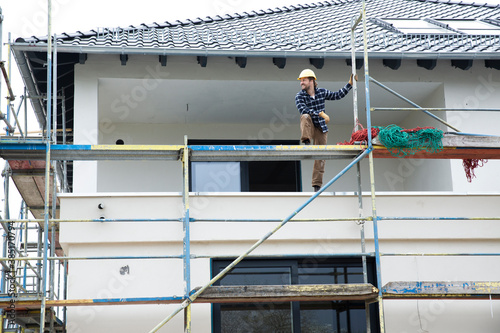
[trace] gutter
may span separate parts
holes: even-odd
[[[228,50],[206,49],[166,48],[158,48],[154,49],[150,48],[101,46],[84,46],[58,45],[58,52],[63,53],[67,53],[108,54],[151,55],[192,56],[215,56],[238,57],[264,57],[287,58],[314,58],[337,59],[347,59],[351,57],[351,51],[300,51],[280,50],[276,51],[248,50]],[[383,51],[379,52],[368,52],[369,58],[376,59],[438,59],[457,60],[483,59],[487,60],[500,58],[499,52],[473,52],[469,53],[461,52],[392,52]],[[46,52],[47,44],[13,43],[11,46],[13,50],[20,51],[27,51]],[[356,52],[356,56],[360,58],[363,57],[363,52]]]
[[[17,63],[23,80],[25,84],[28,91],[28,96],[39,96],[41,95],[38,90],[33,78],[31,69],[29,65],[26,60],[26,57],[24,51],[15,48],[11,48],[15,59]],[[38,121],[42,129],[46,129],[46,115],[41,98],[29,98],[31,101],[31,103]]]

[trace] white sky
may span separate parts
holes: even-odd
[[[181,20],[189,18],[204,17],[220,14],[240,12],[251,10],[272,8],[302,2],[298,0],[172,0],[143,0],[135,2],[119,0],[52,0],[53,32],[73,32],[78,30],[85,31],[99,27],[112,27],[134,25],[138,25],[142,23],[163,22],[169,20]],[[3,11],[4,19],[4,34],[10,31],[15,36],[47,35],[47,1],[35,0],[0,0],[0,5]],[[301,3],[312,2],[306,0]]]

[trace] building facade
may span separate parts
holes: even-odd
[[[68,306],[67,332],[134,332],[152,329],[180,305],[187,283],[192,288],[202,286],[314,195],[310,185],[313,157],[302,154],[300,159],[218,158],[215,163],[210,157],[190,161],[188,177],[183,177],[182,157],[172,159],[141,157],[145,151],[178,146],[299,146],[299,113],[293,99],[300,88],[296,78],[303,68],[313,68],[320,86],[336,91],[347,83],[351,72],[350,19],[359,15],[364,1],[329,1],[266,11],[60,36],[57,42],[60,61],[67,60],[70,82],[59,79],[58,86],[68,99],[68,111],[62,111],[57,124],[72,128],[73,138],[66,143],[116,152],[127,148],[138,151],[138,158],[74,159],[66,180],[71,190],[59,195],[61,220],[100,220],[103,222],[60,223],[59,241],[66,257],[110,257],[104,260],[70,260],[68,265],[68,300],[133,300],[127,305]],[[500,309],[492,290],[472,300],[460,295],[399,299],[392,295],[388,283],[434,281],[436,284],[498,281],[498,164],[494,157],[475,171],[477,177],[467,182],[461,158],[374,158],[372,169],[368,157],[360,161],[361,201],[359,201],[358,176],[354,167],[342,174],[351,158],[328,158],[324,177],[325,183],[342,175],[215,285],[315,285],[369,283],[382,290],[386,299],[367,305],[361,300],[268,301],[268,302],[192,303],[190,320],[193,332],[495,332],[500,325],[496,315]],[[421,112],[404,109],[413,106],[372,82],[365,89],[365,79],[373,78],[467,134],[497,136],[500,114],[485,110],[500,106],[500,8],[441,1],[367,1],[367,58],[364,58],[361,28],[356,30],[359,123],[367,126],[366,107],[403,109],[371,111],[371,125],[385,127],[392,124],[405,128],[431,127],[455,133],[450,127]],[[43,56],[46,38],[19,39],[12,46],[24,80],[33,91],[43,91],[43,82],[37,78],[36,58]],[[331,118],[328,141],[330,145],[350,140],[354,125],[352,92],[343,100],[327,102],[326,112]],[[159,330],[161,332],[183,331],[184,319],[180,313]],[[189,280],[186,271],[186,224],[181,222],[187,215],[189,222]],[[138,304],[138,299],[171,298],[174,304]],[[32,102],[41,124],[44,124],[44,102]],[[381,216],[375,236],[372,220],[351,218]],[[364,276],[362,253],[367,254]],[[64,124],[62,112],[69,112]]]

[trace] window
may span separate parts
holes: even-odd
[[[346,301],[319,301],[315,302],[241,303],[213,304],[213,333],[246,332],[262,333],[267,332],[295,333],[340,332],[351,333],[366,332],[366,315],[364,302]],[[215,285],[272,285],[295,284],[324,284],[363,283],[363,277],[361,259],[357,258],[327,259],[308,258],[304,259],[275,260],[271,259],[251,259],[242,261],[222,279],[218,281]],[[378,332],[378,310],[374,303],[370,308],[370,324],[372,332]],[[228,260],[213,260],[212,265],[213,277],[232,262]],[[374,262],[368,258],[368,278],[370,283],[374,284]]]
[[[242,162],[190,162],[190,191],[201,192],[301,192],[301,168],[300,161],[244,161]],[[255,145],[260,144],[252,142],[235,140],[189,140],[188,145]],[[299,145],[299,140],[274,140],[270,142],[266,142],[266,145]]]
[[[432,19],[430,18],[422,19],[383,18],[385,19],[375,19],[372,21],[387,29],[405,34],[426,34],[433,35],[452,34],[452,35],[461,33],[475,35],[500,35],[500,27],[494,24],[471,19]]]
[[[474,35],[500,35],[500,27],[492,24],[480,21],[474,20],[466,20],[457,19],[453,20],[435,20],[463,33]]]
[[[419,19],[383,19],[383,21],[399,31],[405,34],[455,34],[455,32],[451,30],[446,29],[439,26],[423,20]]]

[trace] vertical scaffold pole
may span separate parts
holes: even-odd
[[[358,22],[351,21],[351,73],[353,77],[356,75],[356,57],[355,52],[356,54],[355,37],[355,29]],[[354,127],[354,131],[358,131],[358,104],[357,83],[354,77],[352,81],[353,83],[353,105]]]
[[[47,50],[47,86],[46,129],[46,150],[45,173],[45,195],[44,218],[44,225],[43,234],[44,236],[43,245],[42,284],[40,323],[40,332],[44,332],[45,326],[45,310],[46,304],[47,282],[48,233],[49,225],[49,213],[50,175],[50,171],[51,161],[50,157],[51,139],[51,112],[52,64],[52,45],[51,22],[51,12],[52,8],[51,4],[51,0],[48,0],[48,17]]]
[[[189,203],[189,159],[188,140],[186,135],[184,138],[184,146],[182,159],[183,171],[183,196],[184,214],[183,229],[184,233],[183,248],[184,282],[184,294],[187,299],[190,295],[191,288],[190,277],[190,226]],[[185,333],[191,333],[191,305],[188,305],[184,310],[184,329]]]
[[[352,69],[351,73],[353,77],[353,105],[354,123],[353,132],[358,131],[359,129],[358,102],[357,81],[355,78],[357,69],[356,64],[356,54],[355,31],[356,28],[362,15],[358,19],[354,20],[354,17],[351,21],[351,69]],[[362,217],[363,215],[362,190],[361,181],[360,161],[356,165],[358,188],[358,216]],[[365,238],[365,224],[364,220],[359,220],[358,223],[360,227],[361,249],[362,253],[366,253]],[[365,302],[366,332],[369,333],[371,332],[369,303]],[[368,283],[367,270],[367,265],[366,256],[362,256],[363,278],[364,283]]]
[[[370,92],[369,85],[370,79],[369,75],[368,54],[367,24],[366,9],[366,5],[365,0],[363,0],[362,5],[363,36],[364,52],[365,91],[366,101],[367,132],[368,138],[368,148],[370,149],[369,158],[370,185],[371,191],[372,211],[374,239],[376,266],[377,285],[379,290],[378,299],[379,312],[380,330],[381,333],[385,333],[385,324],[383,307],[382,288],[381,274],[380,257],[378,233],[378,219],[376,209],[374,173],[372,141],[372,137],[371,130],[372,130],[371,119]]]
[[[10,82],[11,75],[11,52],[10,48],[11,42],[11,34],[9,31],[8,36],[8,44],[7,48],[8,52],[7,57],[8,61],[7,72],[7,79],[8,77]],[[11,102],[13,100],[8,99],[6,116],[7,120],[7,123],[10,124],[10,120]],[[12,134],[8,125],[7,128],[7,135],[12,135]],[[9,87],[12,84],[8,84]],[[9,97],[13,98],[13,95]],[[9,95],[11,94],[10,92]]]
[[[56,120],[57,116],[57,52],[56,35],[54,35],[54,45],[53,68],[53,92],[54,90],[52,107],[53,115],[53,143],[57,145],[57,132],[56,134],[57,124]],[[57,207],[56,203],[57,197],[56,167],[56,161],[52,161],[52,168],[53,172],[52,179],[52,210],[51,214],[52,218],[56,218],[56,211]],[[50,262],[50,299],[53,300],[54,298],[55,264],[55,263],[52,259]],[[53,257],[55,256],[55,224],[52,224],[50,228],[51,229],[50,252],[50,256]]]

